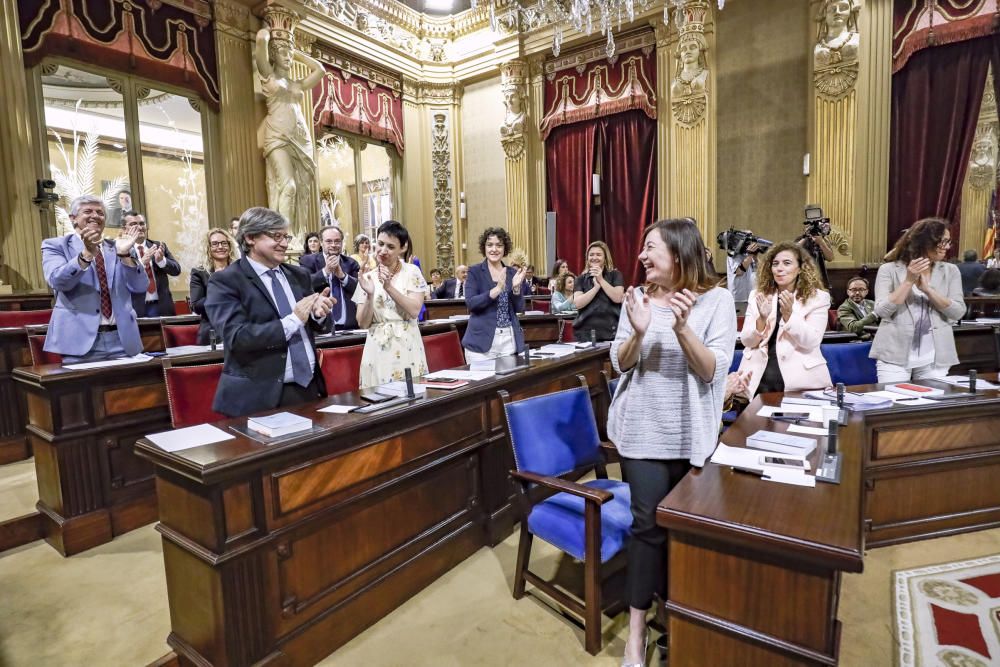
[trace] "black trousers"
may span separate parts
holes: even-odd
[[[656,509],[658,504],[692,467],[687,460],[628,459],[623,457],[621,461],[623,476],[628,482],[631,490],[632,536],[628,547],[625,596],[625,601],[630,607],[649,610],[655,593],[665,600],[666,588],[666,568],[665,551],[666,531],[656,525]]]
[[[278,407],[286,407],[314,401],[320,397],[315,378],[305,387],[293,382],[283,384],[282,391],[279,402]]]

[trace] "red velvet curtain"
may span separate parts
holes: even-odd
[[[642,230],[656,220],[656,122],[640,111],[630,111],[601,119],[601,146],[603,169],[601,201],[603,233],[601,237],[611,248],[615,263],[624,276],[626,285],[634,285],[645,278],[637,259],[641,242]]]
[[[929,216],[940,216],[952,221],[952,237],[958,239],[962,188],[976,128],[987,71],[993,53],[996,37],[990,36],[927,49],[913,55],[905,67],[892,77],[892,99],[888,228],[887,246],[891,248],[905,229],[918,219]],[[957,252],[957,243],[952,252]]]
[[[587,244],[590,225],[592,193],[592,176],[594,162],[597,119],[556,127],[545,142],[548,198],[548,210],[556,213],[556,256],[567,260],[573,271],[580,271]]]

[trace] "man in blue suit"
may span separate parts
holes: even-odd
[[[101,198],[86,195],[76,198],[71,204],[69,216],[75,231],[68,235],[44,240],[41,246],[43,273],[55,296],[55,303],[44,346],[45,351],[61,354],[65,363],[102,360],[136,355],[143,351],[131,295],[146,293],[148,278],[133,254],[137,236],[134,230],[126,230],[114,241],[103,239],[106,212]]]
[[[330,314],[331,324],[336,331],[358,329],[356,314],[358,305],[352,300],[358,284],[359,265],[357,261],[350,257],[342,254],[344,237],[343,231],[337,226],[327,226],[322,229],[320,234],[322,253],[314,256],[324,258],[324,264],[313,273],[314,288],[321,290],[328,286],[330,290],[330,296],[335,300]]]
[[[213,403],[213,410],[234,417],[317,399],[326,393],[314,342],[314,332],[323,330],[333,305],[328,286],[319,293],[314,293],[312,277],[306,269],[284,263],[289,243],[288,222],[280,213],[263,207],[252,207],[241,216],[237,239],[244,252],[244,257],[211,275],[204,308],[224,343],[224,366]]]

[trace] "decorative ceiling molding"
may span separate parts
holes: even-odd
[[[655,47],[657,41],[655,32],[651,29],[643,29],[637,32],[619,37],[616,41],[618,46],[616,56],[610,60],[607,56],[604,42],[600,41],[590,47],[547,60],[544,64],[544,72],[551,81],[557,72],[567,69],[576,68],[581,72],[586,65],[593,62],[604,61],[613,62],[630,51]]]
[[[391,89],[395,93],[400,95],[403,91],[402,79],[399,74],[377,67],[366,62],[353,55],[349,56],[321,41],[316,41],[313,50],[313,55],[322,62],[330,64],[344,71],[364,78]]]

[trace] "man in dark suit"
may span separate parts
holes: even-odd
[[[324,258],[324,263],[320,269],[313,273],[314,288],[320,290],[324,287],[330,287],[330,296],[335,300],[330,315],[330,322],[334,330],[344,330],[359,329],[356,316],[357,305],[352,298],[357,287],[360,267],[357,261],[348,256],[342,254],[344,238],[343,230],[335,226],[326,226],[320,232],[322,253],[315,256]]]
[[[122,220],[126,231],[135,232],[136,238],[135,251],[149,279],[149,285],[145,293],[132,295],[133,307],[138,317],[158,317],[175,315],[175,309],[172,295],[170,291],[168,276],[178,276],[181,271],[180,265],[173,257],[165,243],[151,240],[147,237],[148,223],[142,214],[134,210],[128,210],[123,213]]]
[[[444,299],[465,298],[465,283],[468,272],[468,267],[464,265],[460,265],[455,269],[455,278],[450,278],[445,280],[440,288],[433,293],[433,298],[438,299]]]
[[[972,295],[972,291],[978,286],[979,278],[986,270],[986,266],[978,261],[978,253],[974,250],[970,249],[965,251],[963,257],[963,262],[957,264],[961,276],[962,282],[963,293],[966,297]]]
[[[238,240],[245,256],[223,270],[214,273],[209,283],[205,309],[224,343],[224,367],[213,403],[213,410],[232,417],[314,400],[326,393],[314,343],[314,331],[323,330],[333,304],[328,287],[318,294],[313,291],[311,275],[304,268],[284,263],[289,242],[288,221],[276,211],[254,206],[241,215]]]

